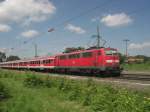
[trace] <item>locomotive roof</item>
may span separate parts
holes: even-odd
[[[109,48],[105,48],[93,49],[81,50],[68,53],[64,53],[56,55],[57,56],[66,55],[79,53],[84,52],[90,52],[97,51],[102,49],[111,50],[116,50],[118,49],[107,47]]]

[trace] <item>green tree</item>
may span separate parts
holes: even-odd
[[[0,52],[0,62],[2,62],[6,60],[6,54],[2,52]]]
[[[21,59],[17,56],[16,56],[10,55],[12,56],[7,57],[6,61],[12,61],[19,60]]]
[[[85,48],[83,47],[69,47],[65,49],[63,53],[67,53],[74,52],[80,50],[85,50]]]
[[[120,62],[122,64],[125,62],[126,58],[126,56],[120,53],[119,52]]]

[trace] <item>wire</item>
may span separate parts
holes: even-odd
[[[93,11],[98,9],[101,8],[106,7],[104,6],[114,1],[110,0],[108,0],[106,1],[105,2],[101,4],[96,6],[97,7],[92,8],[80,13],[77,15],[68,19],[61,23],[54,26],[54,28],[51,28],[47,31],[49,32],[53,31],[60,26],[61,26],[69,22],[80,18],[81,17],[86,15],[92,12]],[[28,43],[32,40],[34,40],[34,38],[30,38],[32,39],[29,39],[25,41],[22,41],[24,42],[20,45],[24,44],[27,44]],[[14,49],[16,48],[12,47],[14,51]]]
[[[79,18],[88,14],[95,10],[97,10],[97,9],[105,7],[105,5],[109,5],[108,4],[113,2],[113,0],[108,0],[102,4],[95,6],[97,7],[92,8],[80,13],[77,15],[68,19],[61,23],[55,26],[56,27],[63,25],[69,22]]]
[[[107,5],[115,1],[111,0],[108,0],[103,3],[99,5],[98,5],[95,7],[82,12],[77,15],[70,18],[59,24],[53,26],[55,27],[52,28],[52,32],[53,31],[57,28],[63,25],[64,25],[69,22],[80,18],[81,17],[86,15],[90,13],[95,10],[100,9],[98,8],[103,8]],[[147,8],[149,7],[144,7],[141,9],[136,10],[128,13],[131,15],[132,14],[138,13],[142,11]],[[24,41],[23,44],[26,44],[30,42],[30,41],[35,39],[36,38],[31,38],[31,39]],[[12,47],[14,51],[15,48]]]

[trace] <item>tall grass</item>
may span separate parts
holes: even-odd
[[[10,76],[0,78],[0,80],[4,80],[2,82],[6,84],[11,90],[12,98],[10,99],[2,105],[3,109],[4,112],[21,112],[35,112],[78,112],[132,112],[150,112],[150,103],[149,94],[147,97],[145,94],[127,90],[128,89],[120,88],[115,88],[110,85],[102,84],[97,83],[90,79],[89,79],[85,81],[73,80],[70,79],[46,76],[36,75],[38,74],[33,74],[29,72],[24,73],[24,75],[19,74],[13,72],[14,77]],[[8,71],[2,71],[6,73]]]
[[[134,63],[136,64],[124,64],[121,66],[125,69],[123,70],[136,71],[150,71],[150,63],[138,63],[140,64],[136,63],[138,64]]]
[[[6,88],[4,84],[1,82],[0,83],[0,101],[1,101],[9,97],[10,97],[9,91],[8,88]]]
[[[54,88],[57,88],[59,93],[64,95],[67,99],[67,100],[74,101],[75,101],[82,104],[84,106],[88,106],[95,112],[103,111],[110,112],[121,112],[119,111],[127,112],[131,111],[132,112],[146,112],[150,111],[150,100],[147,99],[143,99],[145,98],[139,94],[135,92],[129,91],[125,89],[114,89],[112,86],[108,85],[99,85],[92,80],[90,79],[85,82],[65,79],[63,77],[62,79],[56,78],[58,79],[49,78],[49,81],[50,79],[52,85],[55,85]],[[38,85],[34,85],[37,87],[40,86],[47,87],[44,85],[45,79],[39,78],[37,78]],[[24,80],[28,81],[28,78]],[[43,84],[40,83],[42,82]],[[30,84],[33,85],[35,84]]]

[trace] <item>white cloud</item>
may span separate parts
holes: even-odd
[[[9,32],[11,29],[11,27],[7,25],[3,24],[0,24],[0,32]]]
[[[0,48],[0,52],[5,53],[10,51],[10,49],[6,48]]]
[[[139,49],[150,48],[150,42],[146,42],[142,43],[141,44],[139,43],[132,43],[129,45],[129,49],[134,50],[134,49],[139,50]]]
[[[101,22],[105,24],[106,26],[110,27],[114,27],[127,25],[133,21],[131,18],[131,17],[124,13],[118,13],[116,14],[108,14],[108,15],[103,17],[101,20]]]
[[[37,22],[45,20],[52,14],[55,12],[56,7],[48,0],[6,0],[2,2],[0,2],[0,23],[17,22],[24,23]]]
[[[80,27],[79,26],[75,26],[71,24],[68,24],[65,28],[70,31],[78,34],[84,34],[86,31]]]
[[[39,32],[35,30],[31,30],[23,32],[22,31],[21,36],[22,36],[26,38],[33,38],[38,36],[39,34]]]
[[[90,20],[93,22],[95,22],[99,20],[101,18],[99,17],[95,17]]]

